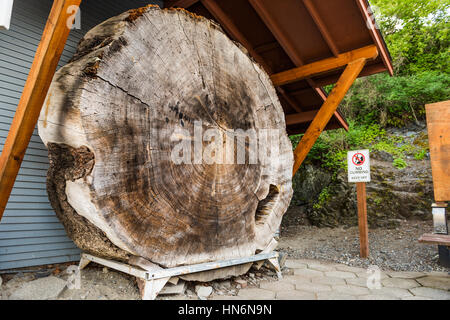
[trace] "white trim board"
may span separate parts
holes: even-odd
[[[8,30],[10,26],[13,4],[13,0],[1,0],[0,3],[0,30]]]

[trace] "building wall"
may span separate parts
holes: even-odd
[[[67,236],[63,227],[57,218],[48,200],[46,189],[46,174],[48,167],[47,150],[40,139],[36,127],[32,137],[3,218],[0,223],[0,270],[46,264],[58,263],[78,260],[80,251]],[[49,0],[15,0],[13,10],[10,30],[0,30],[0,150],[2,150],[18,103],[53,1]],[[81,30],[72,30],[58,66],[60,67],[67,63],[74,53],[78,42],[86,32],[99,23],[109,18],[132,8],[140,7],[152,2],[162,6],[162,1],[137,0],[83,0],[81,7]]]

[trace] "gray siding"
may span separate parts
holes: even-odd
[[[80,251],[67,236],[62,225],[58,220],[49,203],[46,191],[46,172],[48,168],[47,150],[41,141],[35,129],[3,218],[0,224],[0,270],[46,264],[58,263],[78,260]],[[3,147],[19,100],[52,4],[52,0],[15,0],[14,4],[10,30],[0,31],[0,151]],[[75,51],[78,42],[89,29],[108,18],[121,13],[129,9],[143,6],[149,3],[155,3],[161,5],[163,1],[129,0],[84,0],[81,7],[81,30],[72,30],[59,63],[59,67],[67,63]]]

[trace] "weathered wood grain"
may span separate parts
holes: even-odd
[[[286,134],[283,110],[269,77],[258,64],[254,62],[240,46],[229,39],[216,23],[181,10],[165,9],[149,6],[119,15],[94,28],[83,38],[71,63],[60,69],[55,76],[39,120],[39,134],[49,149],[51,164],[48,177],[49,195],[53,206],[75,243],[84,250],[97,255],[126,260],[132,255],[143,258],[162,267],[168,267],[248,256],[265,249],[271,241],[289,204],[292,194],[291,184],[293,161],[292,147]],[[261,139],[268,128],[278,134],[278,142],[262,144],[274,155],[264,162],[251,163],[249,154],[245,162],[175,164],[170,156],[179,142],[173,135],[182,129],[193,135],[196,121],[202,121],[203,130],[214,129],[227,139],[237,129],[254,130]],[[228,157],[236,156],[223,143],[219,149]],[[231,268],[228,275],[246,272],[246,268]],[[248,143],[239,143],[250,154],[253,150]],[[208,279],[228,276],[222,273],[207,275]],[[200,144],[207,150],[212,142],[204,141]]]
[[[426,110],[427,126],[429,138],[430,154],[430,158],[432,171],[434,192],[435,202],[450,202],[450,100],[426,105]]]

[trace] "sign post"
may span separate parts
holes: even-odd
[[[357,195],[358,219],[360,242],[360,254],[361,258],[367,258],[369,254],[367,213],[366,192],[366,182],[370,182],[370,159],[369,150],[359,150],[355,151],[349,151],[347,155],[348,169],[348,181],[352,183],[356,183]]]

